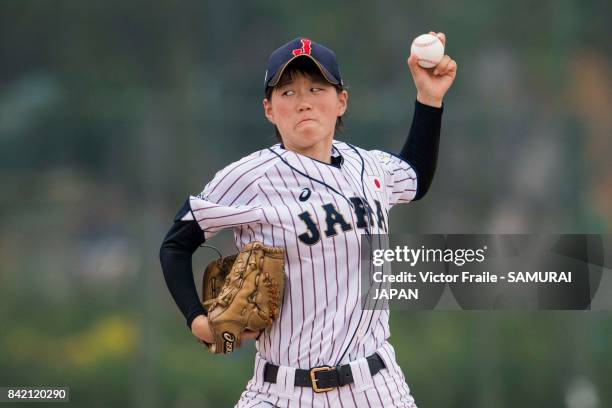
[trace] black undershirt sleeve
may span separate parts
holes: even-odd
[[[159,255],[164,277],[168,288],[174,300],[186,319],[189,329],[193,320],[198,316],[206,313],[199,299],[194,280],[192,266],[192,255],[195,251],[204,241],[204,234],[195,220],[185,221],[179,220],[190,210],[188,201],[177,215],[161,246]]]
[[[415,171],[417,175],[417,191],[414,200],[417,200],[423,197],[429,189],[436,169],[440,135],[443,108],[438,108],[425,105],[415,100],[415,110],[409,134],[407,139],[399,155],[399,157],[409,163]]]

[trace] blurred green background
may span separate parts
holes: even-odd
[[[599,233],[612,231],[612,3],[606,0],[494,1],[311,1],[307,3],[260,1],[104,1],[3,0],[0,9],[0,386],[51,385],[71,387],[73,406],[232,407],[252,373],[253,344],[228,357],[211,356],[191,337],[164,284],[157,251],[174,215],[189,194],[198,193],[217,170],[251,152],[275,143],[273,131],[263,116],[261,104],[265,63],[270,51],[301,34],[335,49],[350,95],[346,130],[338,138],[368,148],[399,150],[408,131],[416,92],[405,63],[413,37],[431,30],[447,33],[447,51],[459,64],[458,78],[446,99],[439,164],[432,189],[424,200],[395,209],[392,215],[393,232],[446,233],[584,232]],[[612,406],[612,317],[609,312],[394,312],[391,318],[392,342],[419,407],[548,407],[591,408]],[[198,277],[214,253],[201,249],[194,258]],[[212,241],[226,252],[232,251],[232,236],[226,231]]]

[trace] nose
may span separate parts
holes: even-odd
[[[297,107],[299,112],[307,111],[312,109],[312,106],[308,98],[304,93],[300,93],[298,97],[298,102]]]

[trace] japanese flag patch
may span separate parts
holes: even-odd
[[[382,178],[378,176],[368,175],[366,180],[364,180],[366,183],[368,188],[369,188],[375,191],[382,191],[384,186],[383,185],[383,180]]]

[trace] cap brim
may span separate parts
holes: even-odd
[[[300,54],[293,57],[284,64],[275,74],[270,80],[267,84],[267,86],[276,86],[281,77],[284,71],[288,65],[296,59],[300,57],[307,57],[311,59],[317,66],[326,80],[330,83],[336,85],[341,83],[331,75],[324,66],[321,65],[317,59],[310,55],[306,54]]]

